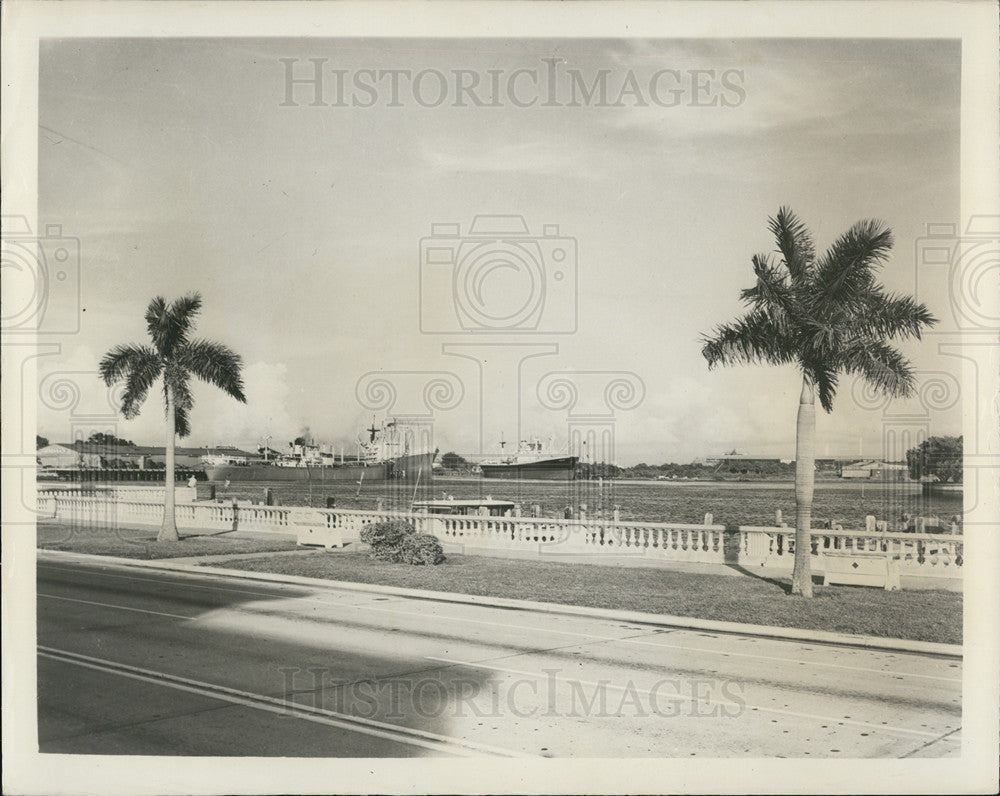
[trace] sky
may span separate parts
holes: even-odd
[[[230,346],[245,360],[246,406],[207,386],[196,387],[188,445],[283,446],[300,434],[349,450],[363,427],[388,415],[433,422],[435,446],[469,455],[496,452],[500,441],[536,436],[562,451],[589,430],[590,456],[623,464],[684,462],[729,451],[792,458],[800,375],[792,368],[743,367],[709,371],[700,352],[702,334],[742,313],[738,292],[752,284],[751,255],[772,250],[767,218],[787,204],[811,227],[820,251],[860,218],[880,218],[894,230],[896,245],[881,277],[891,290],[916,293],[945,324],[951,313],[946,278],[920,260],[926,224],[955,223],[959,213],[960,46],[953,40],[420,40],[83,40],[43,41],[39,59],[39,225],[79,243],[79,265],[50,293],[43,327],[59,350],[39,358],[39,433],[59,442],[103,422],[139,444],[157,444],[163,437],[162,403],[154,393],[137,420],[114,418],[114,400],[96,376],[97,362],[112,345],[145,339],[143,315],[150,298],[198,291],[205,302],[197,333]],[[917,370],[920,395],[912,401],[875,402],[843,378],[833,414],[819,413],[817,455],[882,457],[887,423],[907,415],[934,434],[961,434],[956,364],[927,339],[901,344]]]

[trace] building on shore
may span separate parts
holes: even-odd
[[[59,469],[83,467],[88,468],[102,467],[101,457],[98,453],[86,451],[71,444],[61,444],[57,443],[46,445],[36,451],[36,461],[39,466],[46,469]]]
[[[38,465],[46,469],[93,468],[159,469],[165,466],[166,451],[164,446],[108,445],[77,440],[72,443],[61,443],[51,444],[35,452]],[[209,453],[242,458],[245,463],[261,460],[262,456],[230,447],[201,448],[177,446],[175,450],[175,466],[184,469],[200,469],[204,467],[203,457]]]
[[[752,473],[759,474],[778,469],[783,464],[790,463],[778,457],[758,456],[738,453],[734,450],[720,456],[706,458],[705,463],[716,471],[745,474]]]
[[[843,479],[860,480],[907,480],[909,476],[907,465],[899,463],[891,463],[874,460],[867,460],[845,465],[840,472]]]

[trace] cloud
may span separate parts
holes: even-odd
[[[217,389],[202,384],[197,388],[195,409],[192,415],[192,439],[197,439],[202,444],[231,444],[244,445],[260,444],[270,435],[272,447],[282,447],[300,433],[302,423],[294,418],[289,410],[291,394],[287,366],[282,363],[272,364],[261,361],[244,367],[245,392],[248,404],[240,404]]]
[[[78,346],[59,357],[40,357],[38,369],[38,432],[54,442],[85,438],[96,430],[109,431],[139,444],[160,445],[164,437],[164,422],[161,381],[152,389],[137,419],[125,420],[119,413],[121,387],[106,389],[97,372],[98,356],[88,346]],[[291,396],[286,364],[259,361],[245,366],[243,373],[248,404],[242,405],[212,386],[196,381],[193,386],[195,404],[191,416],[192,434],[178,444],[198,447],[221,444],[255,446],[271,435],[274,447],[283,446],[300,433],[302,424],[289,410]]]
[[[550,139],[497,144],[477,143],[456,140],[422,144],[422,155],[426,166],[436,171],[482,173],[518,173],[563,176],[570,173],[580,177],[593,173],[595,169],[592,162],[585,164],[578,153],[567,148],[563,142]]]

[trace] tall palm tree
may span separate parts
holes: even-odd
[[[796,527],[792,593],[812,597],[810,559],[815,457],[815,398],[818,393],[822,409],[831,412],[840,372],[863,378],[877,391],[899,398],[913,393],[914,377],[910,363],[888,342],[894,338],[920,337],[921,331],[937,322],[924,305],[907,296],[887,293],[875,277],[892,249],[892,232],[879,220],[861,220],[839,237],[822,256],[817,257],[810,232],[791,210],[783,206],[768,224],[777,244],[777,262],[769,254],[757,254],[752,259],[757,285],[741,292],[741,301],[750,308],[741,319],[715,327],[711,335],[704,335],[702,352],[710,366],[745,364],[795,365],[803,376],[797,419],[795,483]]]
[[[121,344],[104,354],[99,367],[100,376],[108,386],[123,381],[125,385],[121,411],[125,418],[136,418],[151,387],[162,375],[166,420],[166,448],[165,505],[162,525],[157,537],[158,541],[175,541],[179,539],[175,518],[174,492],[175,468],[175,436],[186,437],[190,431],[188,415],[194,404],[189,382],[191,375],[218,387],[240,402],[246,403],[241,373],[242,361],[239,355],[220,343],[188,338],[202,305],[201,295],[195,293],[178,298],[169,307],[159,295],[150,302],[145,317],[152,345]]]

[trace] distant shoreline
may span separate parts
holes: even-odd
[[[794,481],[789,480],[684,480],[636,479],[617,478],[604,480],[604,484],[629,485],[652,485],[666,487],[706,487],[744,489],[764,489],[773,490],[794,489]],[[816,480],[815,489],[858,490],[865,488],[886,488],[897,489],[901,492],[917,494],[922,491],[921,482],[871,481]],[[485,484],[539,483],[560,484],[598,484],[598,479],[578,479],[574,481],[556,481],[536,479],[486,479],[474,476],[454,476],[434,475],[434,482],[480,483]]]

